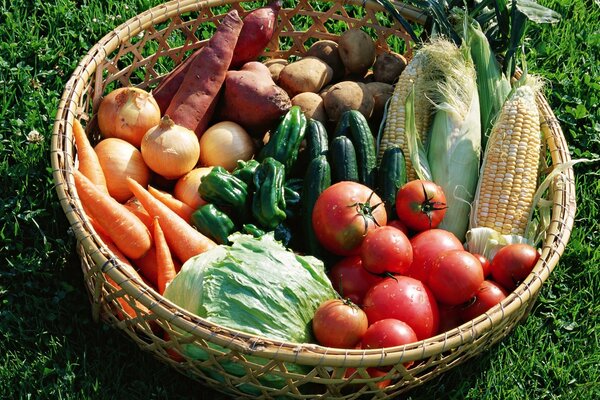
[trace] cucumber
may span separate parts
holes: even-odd
[[[367,120],[362,113],[356,110],[349,110],[343,114],[348,114],[349,132],[349,137],[353,144],[357,155],[359,182],[371,188],[375,188],[376,181],[377,161],[375,146],[375,141],[371,131]]]
[[[305,133],[306,141],[306,152],[309,161],[321,155],[327,155],[328,151],[328,134],[325,126],[320,121],[313,119],[309,119],[307,122],[306,135]]]
[[[405,159],[403,152],[399,146],[395,146],[386,149],[383,154],[381,159],[377,176],[377,192],[380,197],[384,201],[385,207],[389,217],[396,217],[395,207],[396,197],[398,191],[407,181],[407,177]]]
[[[340,136],[344,136],[351,137],[350,130],[350,112],[346,110],[341,116],[336,125],[332,138],[330,140]]]
[[[304,238],[306,253],[324,260],[327,256],[326,251],[318,241],[315,234],[312,223],[312,212],[317,199],[322,192],[331,185],[331,169],[326,157],[322,155],[310,161],[306,172],[302,191],[301,210],[302,215],[301,222],[301,227]]]
[[[299,106],[292,106],[283,118],[265,145],[258,154],[257,161],[262,161],[267,158],[271,157],[285,165],[286,173],[291,171],[293,166],[297,159],[301,143],[305,136],[307,124],[307,119]]]
[[[355,148],[351,140],[345,136],[338,136],[332,140],[329,154],[331,167],[331,176],[333,182],[348,181],[359,182],[358,167]]]

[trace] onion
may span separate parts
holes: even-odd
[[[192,170],[178,179],[173,189],[173,193],[176,198],[193,208],[196,209],[207,203],[199,194],[198,189],[201,178],[211,171],[212,167],[200,167]]]
[[[108,191],[111,196],[120,202],[125,202],[134,194],[129,190],[125,178],[130,177],[145,187],[147,186],[151,176],[151,172],[144,162],[141,153],[135,146],[124,140],[116,138],[108,138],[102,140],[94,147],[106,178]]]
[[[198,162],[200,151],[200,145],[197,137],[194,131],[174,123],[168,116],[164,116],[158,125],[149,129],[142,139],[141,148],[141,152],[144,159],[149,168],[160,175],[168,179],[177,179],[193,169]]]
[[[113,90],[102,99],[97,113],[99,129],[104,138],[109,138],[113,137],[123,139],[137,147],[139,147],[144,134],[152,127],[158,124],[161,116],[159,107],[151,94],[141,89],[133,87],[126,87]]]
[[[254,154],[254,144],[251,137],[241,125],[230,121],[223,121],[209,127],[202,135],[200,139],[200,145],[201,149],[200,158],[200,164],[207,166],[220,166],[230,171],[234,169],[237,165],[237,160],[249,160]]]

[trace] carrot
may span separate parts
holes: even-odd
[[[152,228],[153,219],[143,207],[139,201],[133,195],[124,205],[143,222],[150,231]]]
[[[163,203],[153,196],[137,182],[131,178],[127,178],[127,185],[148,212],[153,217],[157,216],[165,223],[161,225],[167,242],[170,248],[178,259],[183,262],[196,255],[215,247],[216,243],[198,231],[182,218]]]
[[[153,223],[153,232],[154,244],[156,251],[156,255],[158,271],[157,282],[158,290],[161,295],[163,294],[168,284],[175,278],[176,274],[175,265],[169,248],[159,221],[159,217],[155,217]]]
[[[165,113],[177,124],[192,130],[200,137],[207,127],[212,117],[218,101],[219,95],[232,59],[235,46],[243,23],[236,9],[228,12],[214,34],[206,45],[200,50],[200,54],[193,60],[179,88]]]
[[[142,257],[131,261],[138,270],[141,275],[149,285],[156,289],[158,288],[158,269],[156,251],[154,244],[147,253]]]
[[[122,204],[102,191],[79,171],[75,169],[74,173],[76,189],[82,203],[90,215],[102,228],[106,232],[117,247],[125,256],[135,259],[143,256],[152,247],[152,239],[148,228],[130,211]]]
[[[79,163],[78,167],[79,171],[89,179],[93,183],[101,188],[104,192],[108,193],[106,179],[97,155],[88,138],[79,120],[74,119],[73,124],[73,133],[77,151]]]
[[[185,203],[166,192],[157,189],[149,185],[148,191],[156,198],[162,202],[175,212],[186,221],[189,223],[191,222],[191,215],[195,210],[191,207]]]

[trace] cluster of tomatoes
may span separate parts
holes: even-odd
[[[326,189],[317,200],[313,212],[313,225],[317,238],[326,250],[341,257],[329,270],[329,277],[342,298],[327,301],[318,308],[313,319],[313,330],[318,343],[329,347],[366,349],[397,346],[423,340],[453,328],[480,315],[504,299],[531,271],[540,256],[534,247],[524,244],[511,244],[500,249],[490,262],[485,257],[466,251],[460,240],[452,233],[438,227],[446,212],[446,199],[442,189],[431,181],[414,180],[401,187],[397,193],[394,211],[398,218],[388,221],[388,215],[380,198],[369,187],[353,182],[340,182]]]

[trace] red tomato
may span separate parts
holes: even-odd
[[[398,346],[415,342],[418,340],[414,331],[409,325],[402,321],[390,318],[377,321],[369,326],[361,341],[361,349],[373,349]],[[411,366],[414,362],[408,362],[403,364],[407,368]],[[381,368],[384,370],[389,370],[389,368]]]
[[[372,324],[380,320],[389,318],[398,319],[405,322],[414,330],[418,340],[423,340],[437,333],[439,322],[438,307],[431,290],[420,281],[406,276],[397,275],[386,278],[371,288],[364,297],[363,308],[367,315],[369,323]]]
[[[491,265],[489,259],[484,256],[480,254],[473,254],[480,262],[481,263],[484,275],[485,278],[489,277],[491,273]]]
[[[313,318],[312,323],[313,332],[319,344],[329,347],[344,348],[354,348],[361,340],[368,327],[368,322],[367,317],[363,310],[351,302],[339,299],[332,299],[324,302],[318,307]]]
[[[351,300],[354,304],[361,305],[365,294],[371,287],[383,279],[383,277],[369,273],[364,267],[360,256],[348,256],[337,262],[331,269],[328,274],[333,286],[342,297]]]
[[[395,219],[391,221],[388,221],[387,226],[391,226],[400,230],[408,237],[410,237],[410,232],[406,225],[401,222],[400,220],[396,219]]]
[[[533,246],[526,244],[510,244],[501,248],[495,255],[491,261],[490,269],[492,278],[501,285],[509,292],[515,289],[532,271],[540,256],[538,252]]]
[[[381,199],[372,189],[359,183],[347,181],[343,181],[330,186],[322,192],[315,203],[312,215],[312,221],[317,239],[327,250],[338,255],[352,255],[359,254],[361,245],[366,234],[371,230],[387,224],[387,214]]]
[[[440,229],[431,229],[420,233],[411,238],[411,244],[413,248],[413,261],[407,275],[426,283],[429,277],[429,272],[432,262],[436,259],[438,255],[447,250],[464,250],[463,246],[459,239],[452,233],[448,231]]]
[[[413,253],[411,244],[407,236],[401,230],[388,226],[383,226],[369,232],[365,238],[361,246],[361,256],[363,263],[363,267],[370,272],[376,274],[390,273],[395,274],[406,274],[413,260]]]
[[[484,279],[482,267],[478,259],[466,250],[450,250],[442,253],[436,258],[431,267],[428,284],[436,299],[440,302],[451,305],[458,305],[464,303],[473,297]]]
[[[482,314],[506,298],[507,294],[501,286],[489,280],[484,280],[478,289],[474,297],[461,311],[462,318],[465,322],[471,320]]]
[[[373,349],[398,346],[415,342],[417,341],[417,337],[413,329],[407,324],[400,320],[390,318],[388,319],[383,319],[375,322],[369,326],[361,341],[361,349]]]
[[[460,326],[463,321],[462,316],[462,310],[460,306],[449,305],[442,303],[438,303],[439,315],[439,333],[446,332]]]
[[[419,180],[414,180],[408,182],[398,190],[396,201],[396,212],[400,220],[410,229],[417,231],[423,231],[429,229],[436,228],[442,220],[446,212],[446,198],[442,188],[438,185],[431,181]]]

